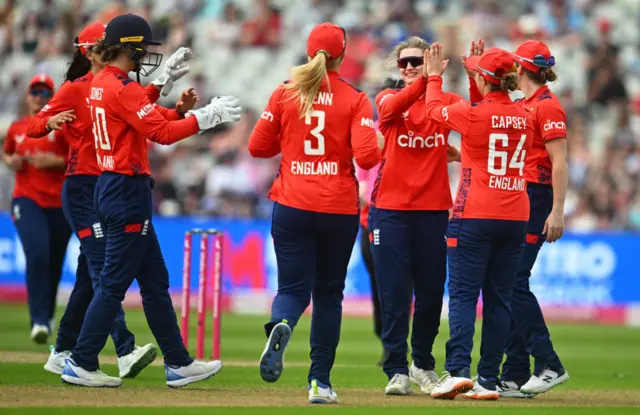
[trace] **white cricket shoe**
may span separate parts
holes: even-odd
[[[403,374],[397,373],[389,382],[385,388],[385,395],[409,395],[413,393],[410,383],[409,376]]]
[[[536,394],[526,394],[521,391],[516,382],[512,381],[500,381],[497,385],[497,389],[499,394],[501,398],[517,398],[522,399],[529,398],[533,398]]]
[[[422,392],[426,394],[431,394],[437,383],[439,379],[435,371],[431,370],[425,370],[418,368],[413,362],[409,369],[409,377],[411,382],[419,386]]]
[[[117,359],[120,378],[135,378],[139,373],[156,359],[157,355],[157,349],[155,345],[150,343],[143,346],[142,347],[136,346],[132,352]]]
[[[449,373],[445,373],[440,379],[430,395],[436,399],[454,399],[457,395],[468,392],[474,388],[474,383],[470,378],[462,377],[452,377]]]
[[[192,383],[208,379],[212,377],[221,370],[223,366],[221,361],[217,360],[207,362],[194,360],[190,365],[181,367],[173,367],[165,364],[166,376],[166,385],[173,388],[183,387]]]
[[[537,394],[544,393],[557,386],[569,380],[569,374],[562,368],[560,372],[556,372],[548,368],[547,368],[538,376],[533,375],[526,384],[523,385],[520,389],[523,393],[530,394]]]
[[[497,387],[495,390],[491,390],[484,387],[476,380],[473,389],[463,394],[464,397],[468,399],[481,400],[498,400],[500,396]]]
[[[113,377],[106,374],[100,370],[92,371],[88,371],[76,365],[71,358],[66,360],[66,364],[61,377],[62,381],[65,383],[82,386],[95,387],[118,387],[122,385],[122,380],[118,377]]]
[[[313,379],[309,385],[308,389],[309,397],[309,403],[314,404],[338,404],[338,397],[331,387],[323,384],[314,379]]]
[[[37,324],[33,324],[31,332],[31,338],[35,343],[40,344],[45,344],[50,336],[50,331],[48,326]]]
[[[66,365],[66,359],[71,358],[71,351],[66,351],[56,352],[54,346],[51,346],[50,349],[51,350],[50,355],[44,367],[45,370],[53,374],[62,375],[64,369]]]

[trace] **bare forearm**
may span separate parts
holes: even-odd
[[[568,165],[567,160],[564,159],[553,162],[552,170],[553,204],[553,211],[563,212],[566,195],[566,191],[568,186]]]

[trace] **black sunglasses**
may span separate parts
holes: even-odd
[[[407,69],[409,62],[413,68],[416,68],[420,66],[424,63],[423,57],[415,56],[407,56],[409,57],[404,57],[397,60],[397,66],[402,69]]]

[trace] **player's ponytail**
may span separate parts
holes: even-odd
[[[322,85],[323,80],[327,79],[327,85],[329,85],[328,79],[327,66],[328,60],[326,52],[321,50],[305,64],[291,68],[291,80],[283,86],[285,89],[293,91],[291,95],[290,99],[298,99],[300,102],[300,114],[301,118],[311,111],[315,99]]]
[[[533,81],[538,84],[545,84],[548,82],[552,82],[557,79],[557,75],[551,67],[543,67],[536,73],[523,68],[524,72],[527,76],[529,78]]]
[[[81,53],[79,49],[76,49],[71,62],[70,61],[69,66],[65,75],[65,81],[73,81],[85,75],[90,71],[91,67],[91,63],[87,57]]]
[[[514,91],[516,90],[518,86],[517,77],[516,73],[512,72],[510,72],[503,76],[501,80],[500,89],[504,91]]]

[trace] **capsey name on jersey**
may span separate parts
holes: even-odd
[[[324,162],[314,162],[292,161],[291,166],[291,172],[296,175],[338,175],[338,163],[336,162],[322,161]]]
[[[493,115],[491,119],[492,119],[492,128],[497,129],[507,129],[526,130],[526,118],[522,117],[512,116],[503,116]]]

